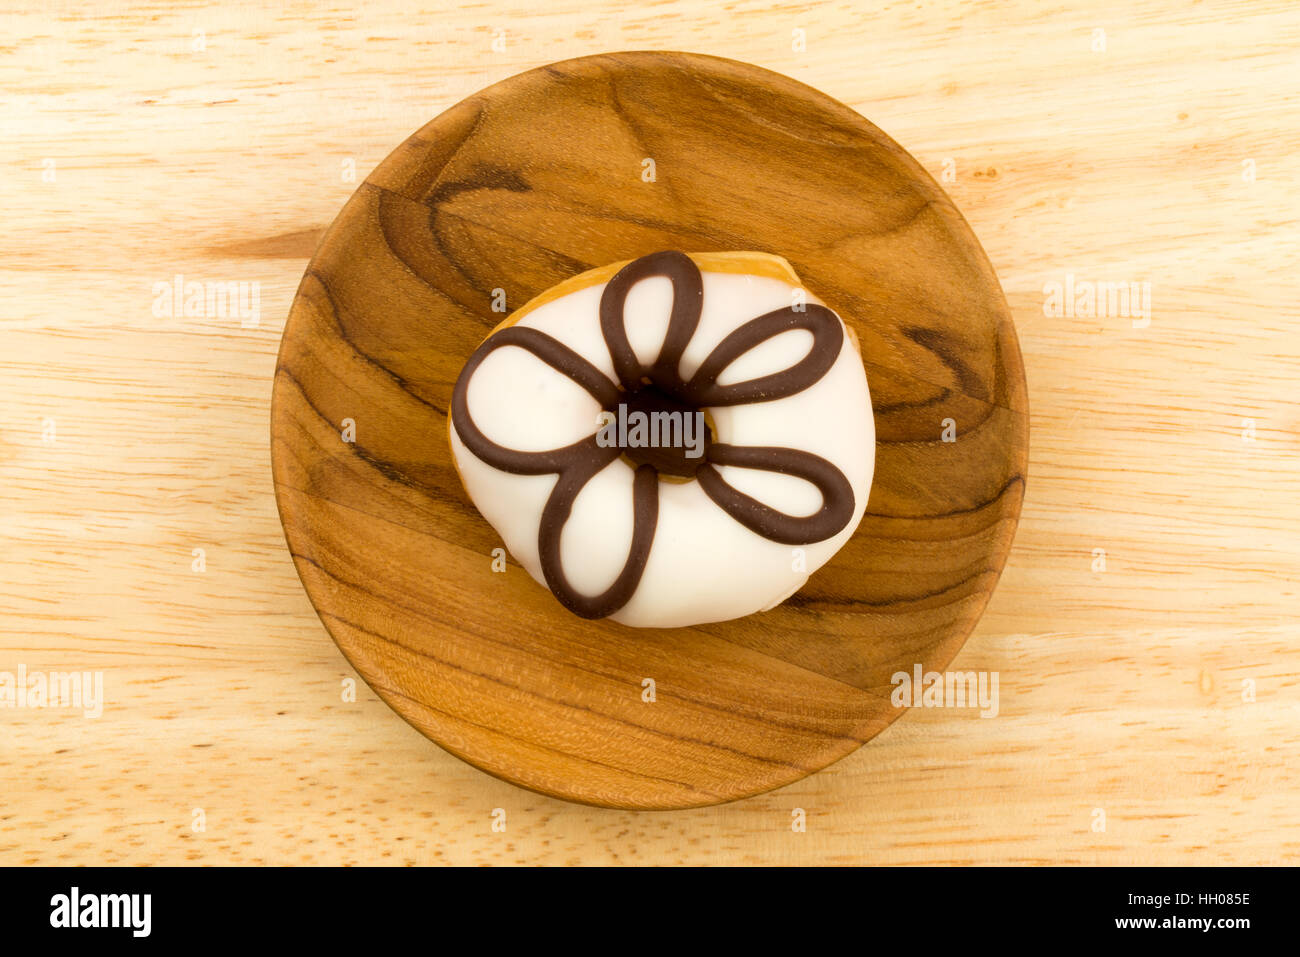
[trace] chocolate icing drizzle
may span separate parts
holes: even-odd
[[[829,309],[809,302],[798,312],[791,305],[754,318],[724,337],[688,380],[680,375],[680,360],[699,323],[703,304],[703,280],[697,265],[682,252],[663,251],[630,262],[605,285],[599,308],[601,329],[619,381],[614,383],[589,361],[548,334],[529,327],[509,326],[490,335],[469,358],[453,390],[451,420],[465,446],[482,461],[502,471],[524,475],[555,473],[559,476],[542,512],[539,533],[539,552],[546,585],[569,610],[585,618],[602,618],[615,612],[632,598],[643,573],[657,527],[659,473],[693,478],[713,501],[736,521],[760,536],[782,544],[799,545],[822,541],[840,532],[852,516],[855,495],[847,479],[834,464],[814,454],[786,447],[734,446],[708,440],[701,458],[651,454],[629,455],[634,463],[632,544],[622,570],[607,590],[595,596],[578,593],[565,576],[560,555],[561,536],[579,492],[594,475],[630,450],[598,444],[597,433],[557,450],[525,451],[497,445],[479,430],[469,413],[467,395],[471,375],[492,352],[507,346],[521,347],[583,388],[609,413],[623,403],[643,409],[695,409],[774,400],[798,393],[821,379],[838,357],[844,335],[839,319]],[[673,299],[666,336],[654,362],[643,367],[628,340],[624,311],[626,298],[637,281],[654,276],[667,277],[673,286]],[[728,484],[715,466],[738,466],[792,475],[814,484],[823,499],[819,510],[808,516],[792,516],[762,503]],[[721,386],[716,379],[741,355],[780,333],[801,328],[813,334],[813,346],[802,359],[783,371]]]

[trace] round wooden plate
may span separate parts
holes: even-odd
[[[1008,553],[1023,497],[1028,425],[1023,369],[1011,318],[990,264],[953,203],[906,152],[849,108],[789,78],[735,61],[683,53],[637,52],[587,57],[546,66],[500,82],[444,112],[404,143],[361,185],[325,236],[298,289],[280,349],[272,409],[273,470],[280,513],[299,574],[318,613],[349,661],[395,711],[451,753],[507,781],[568,800],[628,808],[676,808],[724,802],[790,783],[855,750],[900,714],[890,701],[894,673],[946,668],[983,611]],[[501,542],[464,493],[450,458],[446,417],[453,385],[465,360],[504,315],[492,308],[503,297],[511,310],[560,281],[586,269],[662,250],[763,250],[787,257],[806,285],[841,314],[860,339],[875,407],[878,441],[875,477],[865,517],[852,540],[791,599],[772,612],[689,629],[641,630],[569,614],[512,559],[498,572]]]

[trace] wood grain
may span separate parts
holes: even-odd
[[[477,767],[545,794],[612,807],[681,809],[750,796],[804,777],[863,744],[903,711],[891,700],[893,674],[945,668],[985,606],[1009,550],[1023,493],[1028,424],[1023,368],[1005,301],[982,251],[945,195],[897,145],[841,104],[775,73],[713,56],[646,52],[585,57],[529,71],[468,98],[420,129],[369,177],[321,242],[291,310],[278,363],[271,419],[276,488],[290,548],[314,605],[351,663],[384,700],[429,737]],[[770,613],[689,629],[639,629],[576,618],[513,562],[505,574],[492,571],[499,539],[462,490],[446,439],[451,390],[466,360],[503,317],[493,307],[495,289],[517,305],[590,268],[666,250],[716,251],[744,248],[784,255],[807,286],[834,305],[859,338],[879,423],[875,479],[864,520],[848,543],[798,594]],[[653,702],[642,694],[647,677],[656,684]]]
[[[1294,93],[1300,14],[1292,3],[1134,3],[884,5],[665,4],[609,10],[574,5],[288,7],[278,13],[159,5],[28,9],[0,19],[0,195],[8,228],[0,238],[0,668],[102,668],[108,701],[98,723],[57,711],[0,711],[0,860],[4,862],[918,863],[922,862],[1287,863],[1299,849],[1296,625],[1299,540],[1295,212],[1300,206],[1300,111]],[[999,589],[952,666],[1002,673],[1000,716],[922,708],[827,770],[764,796],[716,807],[663,814],[594,809],[539,797],[484,775],[432,746],[362,686],[356,703],[340,700],[340,681],[356,678],[324,631],[287,557],[269,478],[266,417],[282,323],[322,230],[397,140],[488,83],[551,61],[609,49],[695,49],[760,64],[821,89],[879,125],[942,183],[998,269],[1024,353],[1032,415],[1031,486]],[[152,285],[174,277],[261,282],[261,325],[246,329],[229,316],[154,317]],[[1066,276],[1152,282],[1152,321],[1044,314],[1044,285]],[[791,832],[792,809],[806,809],[807,832]],[[206,548],[206,572],[191,572],[193,548]],[[191,829],[194,809],[206,810],[206,831]]]

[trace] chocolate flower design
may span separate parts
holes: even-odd
[[[491,334],[469,358],[454,388],[451,411],[453,425],[465,446],[488,466],[519,475],[556,473],[559,477],[544,507],[539,528],[539,553],[546,585],[569,610],[585,618],[602,618],[624,607],[638,587],[653,542],[658,516],[658,487],[661,473],[694,479],[710,499],[741,525],[772,541],[796,546],[830,539],[847,525],[854,508],[854,492],[841,470],[822,457],[793,448],[727,445],[706,437],[703,454],[694,459],[668,449],[631,449],[599,443],[597,432],[568,446],[546,451],[526,451],[504,447],[488,439],[475,424],[468,409],[468,385],[476,369],[497,349],[512,346],[524,349],[583,388],[608,412],[615,415],[618,407],[678,411],[770,401],[798,393],[820,380],[839,356],[844,333],[837,317],[826,307],[808,303],[801,312],[786,306],[750,320],[723,338],[688,380],[679,373],[680,360],[701,319],[704,281],[696,264],[683,253],[665,250],[630,262],[605,285],[599,308],[601,329],[619,381],[613,383],[592,363],[545,332],[513,325]],[[636,465],[633,487],[634,520],[631,547],[619,576],[601,595],[579,594],[566,578],[560,556],[560,538],[577,496],[593,476],[624,454]],[[629,343],[624,316],[625,299],[636,282],[657,275],[672,282],[673,299],[667,330],[656,360],[643,367]],[[728,484],[716,467],[728,465],[777,472],[808,480],[823,498],[820,509],[809,516],[792,516],[764,504]],[[813,335],[813,346],[802,359],[782,371],[723,386],[717,379],[740,356],[776,335],[800,328]]]

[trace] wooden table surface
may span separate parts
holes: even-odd
[[[1297,211],[1300,206],[1300,7],[1293,3],[849,4],[669,3],[600,6],[530,4],[286,6],[275,13],[176,5],[29,5],[0,19],[0,670],[102,672],[102,717],[63,707],[0,709],[0,863],[1288,863],[1300,849],[1299,473]],[[804,81],[849,104],[906,147],[949,192],[982,241],[1008,295],[1025,357],[1032,417],[1029,486],[1015,548],[991,605],[952,667],[1000,674],[999,713],[917,708],[852,756],[795,785],[739,803],[688,812],[614,812],[545,799],[482,774],[431,745],[358,682],[312,610],[288,555],[274,505],[268,454],[268,407],[277,348],[290,300],[319,236],[369,170],[426,120],[488,83],[552,60],[616,49],[684,49],[746,60]],[[171,308],[175,281],[249,284],[244,316]],[[1107,281],[1150,291],[1097,316],[1081,292]],[[1077,308],[1054,308],[1072,283]]]

